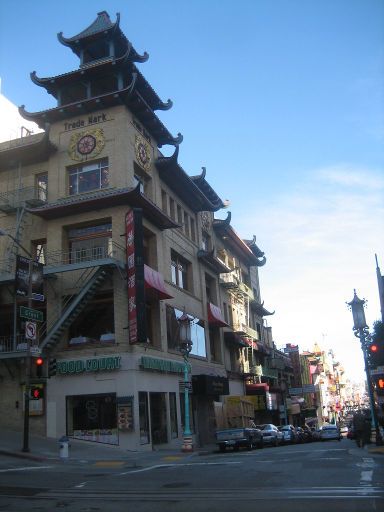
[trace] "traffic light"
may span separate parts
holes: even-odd
[[[50,359],[48,365],[48,376],[49,378],[56,375],[57,371],[57,364],[56,359]]]
[[[38,378],[42,378],[43,376],[43,372],[44,362],[43,358],[39,357],[38,356],[35,360],[36,376]]]
[[[384,366],[384,344],[380,342],[372,342],[368,347],[368,358],[369,366],[373,368],[375,368],[379,366]]]
[[[374,378],[375,390],[378,396],[384,396],[384,374],[383,376],[377,377]]]
[[[32,386],[30,389],[29,398],[32,400],[38,400],[43,398],[44,396],[44,391],[43,387]]]

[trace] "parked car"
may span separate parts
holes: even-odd
[[[216,439],[216,443],[221,451],[224,452],[229,447],[233,448],[234,451],[239,450],[240,447],[244,447],[250,449],[257,447],[262,448],[264,444],[263,437],[260,429],[251,427],[249,428],[237,428],[218,430],[215,433]]]
[[[339,442],[342,438],[342,434],[341,436],[340,429],[335,425],[326,425],[322,427],[322,428],[320,436],[321,441],[330,440],[339,440]]]
[[[292,425],[285,425],[280,427],[279,428],[280,432],[282,432],[283,436],[283,442],[286,443],[290,443],[292,444],[297,442],[297,435],[295,429]]]
[[[260,425],[256,425],[257,428],[261,430],[262,435],[264,444],[269,444],[274,446],[278,446],[278,445],[283,443],[283,433],[279,431],[279,430],[275,425],[271,424],[264,424]]]

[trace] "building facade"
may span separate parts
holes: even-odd
[[[25,393],[28,389],[31,432],[58,438],[64,434],[74,438],[117,445],[134,450],[150,450],[156,445],[179,446],[184,427],[184,362],[180,352],[180,318],[185,312],[190,320],[192,348],[189,358],[190,419],[194,442],[201,445],[214,441],[215,424],[214,403],[229,395],[245,395],[259,387],[264,397],[256,407],[267,411],[265,385],[278,385],[278,370],[267,362],[272,352],[272,337],[263,317],[270,314],[261,303],[258,270],[266,258],[254,240],[242,240],[230,226],[230,213],[224,221],[214,215],[226,206],[207,181],[205,168],[198,176],[189,176],[177,162],[182,136],[172,136],[155,112],[171,108],[172,101],[163,102],[137,67],[149,57],[138,53],[120,29],[119,15],[114,23],[104,10],[87,29],[72,37],[58,36],[60,42],[79,57],[79,69],[58,76],[41,78],[32,72],[31,79],[57,100],[56,108],[32,113],[20,107],[21,115],[45,131],[0,144],[0,303],[1,425],[20,430],[24,413]],[[171,156],[164,156],[160,147],[172,146]],[[42,353],[43,369],[36,367],[36,355]]]

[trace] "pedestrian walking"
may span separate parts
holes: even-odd
[[[359,411],[354,414],[353,419],[353,424],[355,435],[356,443],[359,448],[364,448],[363,439],[365,423],[365,417],[361,410]]]
[[[366,412],[364,416],[363,430],[362,435],[362,447],[363,449],[365,445],[370,443],[371,437],[371,418],[369,412]]]

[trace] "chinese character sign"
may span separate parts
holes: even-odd
[[[146,333],[145,308],[145,292],[144,271],[143,248],[142,210],[134,208],[128,211],[126,215],[126,246],[127,268],[128,306],[129,336],[130,343],[146,342],[147,338]]]

